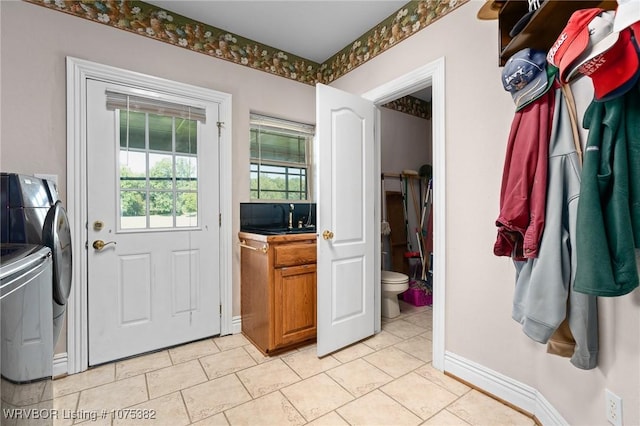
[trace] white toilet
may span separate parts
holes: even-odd
[[[386,318],[396,318],[400,313],[398,295],[399,294],[407,290],[409,287],[408,283],[409,279],[407,275],[401,273],[383,270],[381,272],[381,290],[382,298],[381,315]]]

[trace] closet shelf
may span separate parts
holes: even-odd
[[[605,10],[615,10],[618,3],[614,0],[595,1],[585,0],[547,0],[542,3],[529,22],[518,35],[512,38],[508,35],[510,31],[520,18],[528,12],[528,2],[521,0],[508,0],[500,10],[498,19],[499,31],[499,44],[500,48],[499,57],[500,66],[504,65],[513,54],[527,47],[545,51],[548,51],[562,31],[571,15],[577,10],[582,9],[599,7]]]

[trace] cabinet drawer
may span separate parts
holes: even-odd
[[[316,263],[317,256],[316,253],[316,243],[302,243],[298,244],[294,243],[288,243],[288,244],[274,247],[274,267],[291,266],[312,263]]]

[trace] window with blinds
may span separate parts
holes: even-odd
[[[311,125],[255,114],[251,114],[250,119],[250,185],[251,199],[260,200],[309,200],[311,146],[315,128]]]
[[[198,227],[198,121],[205,123],[206,111],[202,108],[176,104],[160,100],[107,91],[107,108],[116,111],[118,119],[119,153],[119,179],[120,229],[127,230]]]

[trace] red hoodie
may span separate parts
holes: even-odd
[[[537,257],[541,237],[544,229],[547,181],[548,153],[553,118],[555,94],[553,89],[516,113],[511,126],[503,172],[500,200],[500,213],[496,223],[498,233],[493,253],[497,256],[509,256],[517,260]]]

